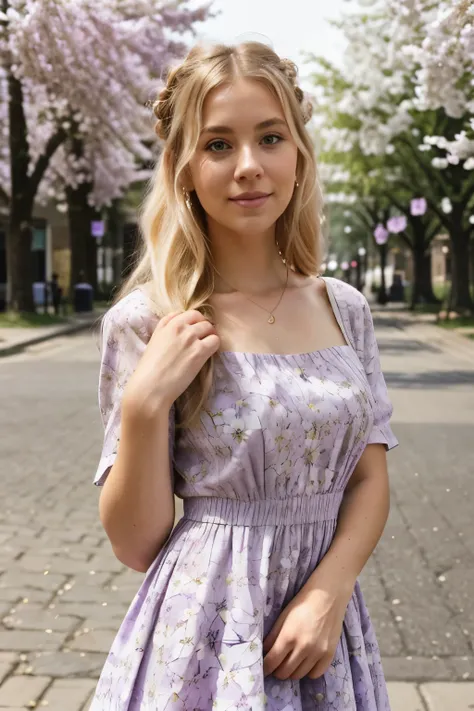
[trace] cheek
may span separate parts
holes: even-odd
[[[223,183],[223,179],[227,172],[224,161],[214,161],[204,156],[194,167],[192,172],[194,185],[197,193],[202,195],[203,199],[212,200],[212,196],[216,196],[216,189],[222,191]]]
[[[283,148],[279,157],[278,168],[282,181],[286,180],[291,184],[293,184],[296,176],[297,160],[297,155],[298,157],[296,146],[288,144]]]

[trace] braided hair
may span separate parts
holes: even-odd
[[[174,111],[175,95],[180,83],[188,77],[190,65],[196,54],[196,47],[188,56],[182,64],[175,68],[170,69],[165,85],[159,93],[155,101],[151,104],[156,118],[155,131],[159,138],[166,142],[170,134]],[[274,66],[286,79],[293,91],[300,108],[304,124],[308,123],[312,115],[312,105],[297,82],[298,76],[298,68],[292,60],[285,58],[279,58],[273,51],[269,50],[274,59]],[[245,43],[248,45],[257,43]]]

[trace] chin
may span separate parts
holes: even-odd
[[[246,233],[250,232],[257,233],[265,233],[274,227],[276,220],[251,219],[250,217],[244,220],[240,220],[230,225],[229,228],[236,233]]]

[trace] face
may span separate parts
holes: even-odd
[[[295,189],[297,158],[297,147],[288,127],[280,103],[263,83],[247,79],[239,79],[231,84],[219,87],[209,93],[204,104],[202,130],[196,152],[190,164],[190,183],[185,187],[195,191],[207,215],[210,233],[222,228],[243,234],[265,233],[274,228],[275,223],[288,206]]]

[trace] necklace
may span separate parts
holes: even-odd
[[[269,310],[256,302],[252,299],[241,292],[245,299],[252,303],[256,306],[265,311],[270,315],[267,321],[268,324],[272,325],[276,322],[275,312],[280,304],[286,291],[288,283],[289,277],[289,271],[288,266],[285,262],[286,270],[286,280],[283,288],[277,303],[273,309]],[[235,291],[239,291],[228,282],[224,279],[218,270],[214,268],[215,272],[218,274],[221,279],[227,286]]]

